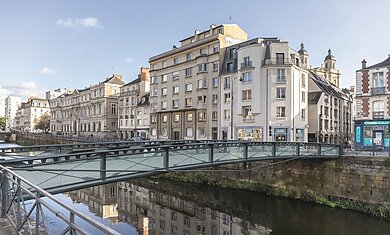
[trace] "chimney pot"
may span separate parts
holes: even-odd
[[[362,69],[365,69],[366,67],[367,62],[366,61],[364,58],[361,62],[362,64]]]

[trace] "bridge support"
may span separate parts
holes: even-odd
[[[100,164],[100,177],[104,182],[106,179],[106,173],[107,165],[107,161],[106,157],[107,159],[106,153],[101,153]]]
[[[212,163],[214,162],[214,151],[213,144],[209,144],[209,162]]]

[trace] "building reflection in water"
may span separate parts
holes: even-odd
[[[179,196],[174,196],[138,185],[127,182],[120,182],[118,183],[110,184],[83,189],[66,193],[73,201],[88,205],[92,212],[101,217],[108,220],[112,223],[125,222],[134,225],[140,235],[176,234],[180,235],[201,234],[221,235],[258,234],[270,234],[272,230],[256,224],[252,224],[240,218],[202,206],[199,206],[195,203]]]

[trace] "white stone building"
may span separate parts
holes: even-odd
[[[36,131],[35,125],[36,125],[40,117],[45,114],[50,114],[50,108],[49,103],[47,99],[45,99],[34,97],[30,97],[26,103],[22,103],[20,108],[17,112],[15,118],[15,129],[22,132],[32,132]]]
[[[5,100],[5,112],[6,122],[6,126],[5,130],[7,131],[11,131],[15,129],[15,116],[17,111],[21,106],[21,98],[16,96],[8,96]]]

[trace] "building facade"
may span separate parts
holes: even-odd
[[[15,130],[15,118],[17,110],[21,107],[21,98],[16,96],[8,96],[5,100],[5,109],[6,125],[5,129],[6,131],[10,131]]]
[[[42,116],[46,114],[50,114],[50,108],[49,103],[47,99],[45,99],[34,97],[30,97],[26,103],[22,103],[21,106],[16,113],[15,120],[15,129],[22,132],[32,132],[37,131],[36,126],[37,123],[41,117]]]
[[[234,24],[224,24],[219,26],[211,25],[209,29],[202,32],[196,30],[194,35],[180,41],[181,45],[161,54],[154,56],[149,59],[151,80],[150,97],[150,138],[153,139],[219,139],[218,119],[214,117],[219,111],[219,105],[212,100],[219,95],[219,88],[214,85],[215,80],[219,78],[219,68],[221,59],[227,46],[235,44],[239,42],[247,40],[247,34],[238,26]]]
[[[94,138],[117,138],[118,124],[118,99],[120,91],[120,87],[125,84],[120,75],[114,74],[114,75],[97,84],[84,89],[75,90],[71,93],[66,93],[49,101],[52,109],[50,131],[53,133],[61,135],[70,135]]]
[[[46,99],[50,100],[58,97],[63,94],[68,93],[72,93],[73,91],[67,88],[59,88],[57,89],[48,91],[45,93]]]
[[[389,148],[389,135],[390,113],[390,54],[388,58],[381,62],[367,67],[367,62],[363,59],[361,69],[356,71],[356,108],[355,131],[355,148],[359,149],[384,148]]]
[[[343,89],[341,90],[323,77],[313,72],[309,73],[309,101],[308,99],[309,107],[309,142],[317,142],[326,143],[343,144],[353,139],[352,133],[353,96],[348,89]]]
[[[275,38],[257,38],[231,46],[226,48],[220,74],[220,112],[221,138],[226,139],[231,139],[265,141],[296,141],[300,142],[307,141],[307,83],[308,75],[307,64],[308,60],[307,55],[301,55],[296,51],[288,46],[288,42]]]
[[[119,135],[120,139],[130,139],[136,136],[141,136],[144,138],[149,138],[150,112],[149,102],[150,80],[150,76],[149,69],[142,67],[138,78],[120,88],[119,104]]]

